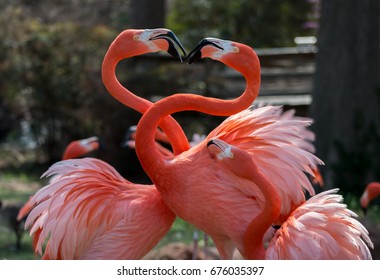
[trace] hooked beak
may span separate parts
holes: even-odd
[[[184,57],[186,57],[186,53],[184,48],[177,37],[176,36],[172,31],[168,31],[168,32],[164,34],[160,34],[154,37],[150,38],[150,40],[152,40],[163,39],[167,41],[169,45],[167,52],[174,57],[180,59],[182,63],[182,57],[180,53],[176,47],[176,45],[180,48],[183,53]]]
[[[222,160],[225,158],[233,158],[234,156],[231,150],[231,146],[223,141],[218,139],[212,139],[207,142],[207,148],[209,153],[211,157],[218,160]]]
[[[186,58],[188,64],[190,64],[194,62],[195,61],[200,60],[202,56],[202,52],[201,51],[203,47],[207,45],[211,45],[219,49],[223,50],[224,49],[211,41],[207,39],[202,39],[198,44],[189,54]]]
[[[222,150],[222,148],[218,146],[217,142],[212,139],[207,142],[207,147],[209,147],[211,145],[215,145],[220,149]]]

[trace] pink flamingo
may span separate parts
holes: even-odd
[[[378,196],[380,195],[380,183],[378,182],[371,182],[366,186],[365,190],[362,195],[360,199],[360,203],[361,207],[365,213],[366,213],[369,203]]]
[[[174,154],[168,149],[160,144],[160,142],[170,144],[170,142],[165,133],[164,133],[157,129],[155,137],[157,149],[165,156],[172,157]],[[129,127],[125,137],[125,142],[124,140],[123,146],[128,147],[135,150],[135,138],[137,126]],[[197,259],[199,254],[199,233],[196,228],[193,233],[193,244],[192,259]],[[195,133],[189,143],[191,147],[196,145],[201,142],[205,139],[206,135],[202,135]],[[204,245],[203,250],[204,255],[207,259],[208,251],[207,253],[208,239],[208,235],[204,233],[203,238]]]
[[[176,216],[163,202],[154,185],[142,185],[132,183],[126,180],[110,165],[100,160],[93,158],[85,158],[61,161],[51,166],[43,176],[59,174],[59,179],[39,190],[34,196],[32,202],[36,205],[29,215],[25,226],[30,229],[30,234],[35,236],[35,251],[42,255],[42,246],[45,240],[49,240],[43,255],[43,259],[140,259],[152,249],[162,238],[170,228]]]
[[[259,61],[254,51],[248,46],[234,42],[211,38],[202,40],[191,54],[189,60],[201,57],[208,57],[218,60],[242,73],[247,82],[245,91],[238,99],[228,101],[189,94],[178,94],[167,97],[153,104],[139,122],[136,135],[136,150],[142,166],[155,184],[167,206],[178,216],[191,223],[211,236],[222,258],[231,258],[235,246],[246,257],[243,241],[243,235],[254,213],[258,212],[264,200],[258,188],[246,187],[241,181],[231,178],[230,174],[221,172],[206,150],[208,139],[217,137],[259,154],[262,160],[262,169],[271,175],[271,179],[277,182],[283,204],[281,210],[285,219],[294,208],[305,201],[304,189],[314,195],[312,186],[304,172],[312,173],[311,169],[322,162],[306,150],[298,147],[294,143],[308,140],[301,140],[298,133],[311,122],[297,117],[290,121],[286,114],[281,117],[281,108],[269,106],[255,110],[249,109],[239,112],[249,106],[257,96],[260,82],[260,68]],[[203,142],[172,158],[165,158],[155,146],[154,135],[156,128],[163,117],[183,110],[194,110],[215,115],[237,114],[230,117],[211,133]]]
[[[120,33],[110,46],[103,61],[102,68],[102,79],[105,86],[111,95],[120,102],[127,106],[132,108],[140,113],[144,113],[153,103],[136,95],[121,85],[117,79],[115,73],[116,66],[121,60],[135,56],[158,51],[166,51],[173,56],[182,59],[174,44],[177,44],[184,53],[186,53],[180,42],[171,30],[162,28],[148,29],[143,30],[129,29]],[[164,130],[173,146],[173,152],[176,154],[189,149],[189,144],[185,135],[181,127],[171,116],[165,117],[160,125]],[[160,131],[158,137],[160,137]]]
[[[338,189],[329,190],[314,196],[295,209],[277,231],[265,250],[263,242],[264,233],[277,221],[280,214],[281,200],[277,189],[261,170],[253,157],[245,151],[230,145],[218,139],[212,139],[207,144],[210,156],[220,165],[224,172],[230,172],[236,176],[247,180],[259,188],[264,197],[265,203],[261,210],[250,223],[244,236],[244,242],[248,258],[253,259],[372,259],[368,246],[374,247],[368,236],[368,232],[354,217],[358,216],[341,203],[342,197],[336,194]]]
[[[101,144],[99,138],[95,136],[87,138],[70,142],[65,149],[62,156],[62,160],[71,159],[83,156],[87,154],[100,148]],[[33,196],[30,196],[28,200],[20,209],[17,216],[17,220],[20,221],[26,218],[26,217],[30,212],[34,206],[32,203]],[[49,180],[57,180],[58,178],[56,175]]]
[[[59,162],[52,166],[43,176],[56,174],[59,179],[41,189],[33,198],[32,203],[37,205],[28,216],[26,227],[30,228],[35,240],[35,250],[42,254],[42,243],[49,238],[43,257],[45,259],[119,259],[139,259],[152,249],[169,229],[174,220],[175,216],[165,205],[153,184],[149,186],[134,184],[124,179],[109,165],[99,160],[87,158]],[[169,29],[156,29],[154,30],[127,30],[121,33],[108,50],[102,66],[102,75],[104,83],[112,95],[124,104],[134,103],[133,108],[143,113],[150,106],[150,102],[136,96],[120,85],[114,74],[115,67],[121,59],[145,53],[166,50],[181,57],[173,44],[179,41]],[[172,143],[175,152],[187,149],[189,145],[180,126],[171,118],[167,118],[161,123]]]
[[[62,157],[62,160],[77,158],[96,150],[97,150],[101,147],[101,143],[98,137],[94,136],[91,137],[79,140],[73,141],[66,147]]]

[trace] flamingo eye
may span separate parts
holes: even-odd
[[[237,47],[233,47],[233,49],[232,49],[234,53],[239,53],[239,48]]]
[[[138,39],[139,41],[139,35],[134,35],[133,38],[133,40],[137,41]]]

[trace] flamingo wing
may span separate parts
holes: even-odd
[[[354,218],[358,216],[353,212],[347,209],[346,205],[341,203],[343,197],[337,194],[338,189],[334,189],[317,194],[308,200],[294,211],[287,220],[276,233],[270,243],[266,251],[266,259],[368,259],[372,259],[368,246],[373,247],[373,245],[364,226]]]
[[[175,216],[164,204],[154,186],[150,186],[134,184],[126,180],[112,167],[103,161],[92,158],[84,158],[61,161],[51,166],[43,176],[59,174],[59,179],[51,183],[38,191],[33,198],[34,208],[29,215],[25,226],[30,229],[30,233],[35,235],[35,250],[42,254],[42,245],[47,238],[48,242],[43,258],[60,259],[138,259],[142,257],[157,244],[170,228],[174,220]]]
[[[313,121],[308,118],[294,116],[294,111],[291,110],[284,113],[281,106],[265,106],[255,109],[252,107],[230,117],[208,135],[207,139],[218,138],[230,144],[245,150],[253,156],[260,169],[272,182],[278,189],[282,202],[281,212],[284,218],[297,206],[305,201],[305,190],[312,195],[316,194],[309,180],[308,174],[313,175],[317,165],[324,163],[314,155],[314,147],[312,143],[314,136],[313,132],[307,128]]]

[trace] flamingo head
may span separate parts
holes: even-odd
[[[244,72],[248,70],[252,71],[252,68],[257,68],[255,64],[259,64],[259,60],[252,60],[257,57],[257,56],[253,49],[247,45],[236,42],[214,38],[205,38],[199,42],[197,46],[190,52],[186,59],[187,59],[188,65],[192,63],[203,58],[210,58],[219,61],[240,72]],[[259,69],[255,69],[256,71]]]
[[[98,149],[103,148],[103,146],[102,141],[97,137],[95,136],[83,139],[74,141],[69,144],[66,148],[63,157],[63,159],[69,159],[76,158]]]
[[[372,182],[368,183],[360,199],[360,205],[363,210],[363,211],[366,215],[367,209],[368,207],[372,200],[373,200],[380,195],[380,183],[378,182]]]
[[[218,165],[225,169],[227,169],[239,177],[247,179],[250,179],[253,172],[255,172],[256,166],[250,154],[249,153],[234,146],[230,145],[223,141],[219,139],[213,139],[207,142],[207,149],[211,157],[216,161]]]
[[[361,197],[360,198],[360,205],[364,212],[365,214],[367,211],[368,205],[370,204],[372,200],[373,200],[380,195],[380,183],[378,182],[370,182],[366,187]]]
[[[126,58],[125,56],[131,57],[148,53],[161,51],[165,51],[176,58],[180,59],[182,62],[182,57],[178,48],[183,52],[184,56],[186,56],[184,48],[177,37],[171,30],[164,28],[159,28],[155,29],[129,29],[122,32],[114,41],[111,45],[110,49],[113,48],[115,54],[120,55],[119,59]]]
[[[224,56],[231,53],[235,53],[239,52],[239,50],[235,43],[231,41],[214,38],[208,37],[210,38],[205,38],[200,41],[195,48],[191,51],[187,57],[188,64],[190,64],[197,60],[199,60],[203,58],[208,57],[215,60],[220,60]]]

